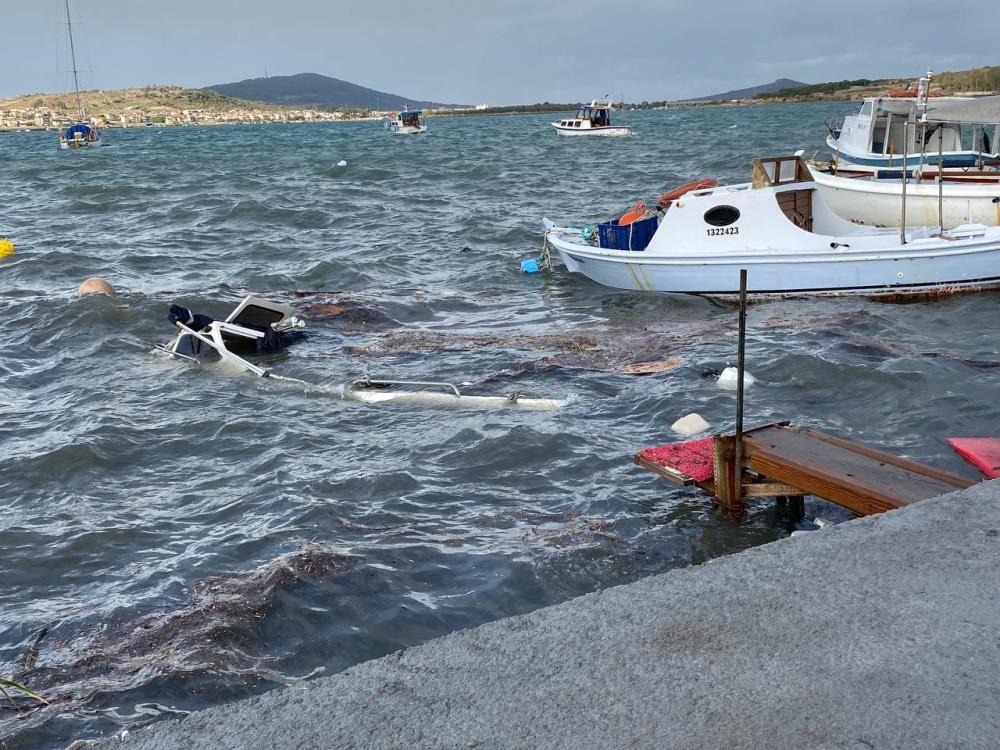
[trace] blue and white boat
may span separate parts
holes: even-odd
[[[973,98],[945,97],[929,97],[929,88],[932,72],[920,78],[917,94],[913,97],[889,95],[865,98],[859,113],[845,117],[840,128],[832,128],[827,140],[837,162],[868,170],[899,169],[905,162],[908,167],[926,166],[936,168],[940,160],[943,170],[990,169],[1000,168],[1000,96]]]
[[[69,0],[65,0],[65,6],[71,56],[78,115],[78,121],[69,125],[60,135],[59,147],[64,150],[75,149],[92,148],[101,146],[101,138],[97,128],[87,122],[80,93],[70,10]]]

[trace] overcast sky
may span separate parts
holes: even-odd
[[[867,77],[916,76],[929,67],[941,71],[999,64],[1000,0],[538,0],[71,0],[83,87],[108,89],[162,83],[197,87],[261,76],[313,71],[410,98],[444,102],[504,104],[543,101],[579,101],[608,93],[632,101],[693,97],[768,82],[781,76],[811,82]],[[71,88],[62,0],[0,0],[4,33],[0,97]]]

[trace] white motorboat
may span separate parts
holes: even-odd
[[[427,406],[504,409],[509,408],[532,411],[545,411],[557,409],[565,405],[563,400],[525,397],[518,391],[503,396],[465,395],[453,384],[440,382],[370,379],[361,379],[332,389],[316,386],[298,378],[278,374],[248,359],[248,355],[274,353],[282,350],[302,334],[294,329],[304,328],[304,322],[294,315],[291,307],[248,295],[222,322],[176,305],[171,306],[168,319],[177,329],[168,344],[156,346],[153,351],[196,364],[219,361],[256,376],[295,384],[310,389],[318,389],[342,399],[373,404],[396,403]]]
[[[573,136],[627,136],[632,134],[631,128],[627,126],[616,126],[611,123],[611,117],[612,105],[610,101],[602,101],[594,100],[589,104],[584,104],[580,107],[576,117],[550,123],[560,135]]]
[[[840,127],[831,127],[827,141],[836,162],[854,169],[899,169],[905,163],[910,167],[923,166],[936,169],[938,164],[945,170],[1000,168],[1000,96],[972,98],[950,97],[930,97],[931,71],[919,80],[916,96],[906,96],[907,92],[893,92],[883,96],[865,98],[858,114],[845,117]]]
[[[919,168],[907,171],[906,186],[906,221],[912,225],[940,225],[947,229],[966,224],[1000,225],[1000,172],[942,172],[940,178],[936,170],[930,174]],[[834,165],[811,162],[809,168],[824,200],[838,215],[853,222],[880,227],[899,227],[901,220],[901,205],[903,197],[902,169],[873,171],[838,168]]]
[[[426,132],[427,128],[420,118],[422,110],[408,110],[401,111],[395,115],[389,117],[387,125],[388,131],[393,134],[421,134]]]
[[[897,230],[860,226],[838,216],[825,201],[801,156],[755,160],[752,183],[694,190],[674,199],[660,219],[654,216],[638,220],[653,223],[652,238],[644,242],[648,229],[611,223],[592,228],[561,228],[544,219],[546,238],[569,271],[582,274],[603,285],[615,288],[725,296],[738,294],[740,269],[748,268],[749,292],[755,295],[848,294],[910,296],[1000,288],[1000,228],[966,224],[941,233],[936,226]],[[594,242],[598,236],[611,242]]]
[[[102,145],[100,133],[97,128],[86,122],[86,117],[82,103],[80,92],[71,17],[70,12],[69,0],[65,0],[65,5],[75,91],[78,114],[78,121],[69,125],[60,135],[59,148],[65,150],[71,150],[98,147]]]

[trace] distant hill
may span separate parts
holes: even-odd
[[[736,99],[749,99],[765,93],[802,87],[808,85],[804,83],[785,78],[781,78],[769,83],[742,89],[733,90],[721,93],[687,100],[696,102],[703,101],[724,101]]]
[[[414,99],[375,90],[335,78],[313,73],[301,73],[296,75],[249,79],[238,82],[210,86],[206,89],[231,97],[288,106],[336,108],[361,108],[386,110],[401,109],[407,106],[426,108],[441,108],[462,106]]]
[[[209,109],[220,111],[231,109],[270,108],[267,104],[238,100],[204,89],[186,89],[178,86],[159,85],[118,90],[90,90],[81,92],[81,100],[86,111],[99,114],[106,112],[122,112],[135,108],[151,112],[190,109]],[[75,95],[64,93],[43,93],[24,95],[0,100],[0,110],[9,109],[47,108],[68,111],[74,110],[76,106]]]

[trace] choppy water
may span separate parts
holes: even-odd
[[[14,674],[39,629],[48,626],[35,669],[21,675],[58,704],[22,717],[0,704],[0,735],[10,747],[53,747],[338,670],[439,635],[779,538],[787,533],[761,503],[742,527],[729,523],[698,493],[674,488],[630,465],[634,450],[670,439],[669,423],[694,410],[720,429],[732,425],[734,399],[702,374],[734,359],[735,311],[703,299],[613,291],[562,273],[523,276],[517,262],[539,252],[541,216],[576,221],[603,219],[693,177],[747,180],[751,157],[821,149],[825,120],[846,110],[842,104],[623,113],[638,134],[630,139],[560,139],[545,125],[550,116],[433,119],[425,137],[390,137],[376,123],[107,131],[107,149],[59,154],[53,133],[0,135],[0,231],[17,241],[17,256],[0,261],[0,509],[3,584],[0,590],[0,676]],[[851,299],[776,302],[751,308],[748,361],[759,382],[748,393],[748,422],[791,418],[972,475],[943,442],[948,435],[997,433],[1000,294],[984,294],[906,305]],[[336,318],[312,321],[313,337],[270,363],[279,371],[326,387],[365,375],[480,382],[473,392],[569,397],[570,405],[556,413],[443,411],[368,407],[282,384],[162,360],[148,351],[171,333],[164,316],[172,300],[220,316],[250,290],[298,306],[345,299],[375,313],[381,330]],[[509,336],[510,344],[363,357],[349,352],[396,328]],[[615,355],[593,367],[530,366],[560,351],[535,349],[527,334],[588,335]],[[358,558],[354,565],[309,567],[306,575],[273,575],[279,560],[321,547]],[[671,372],[636,379],[612,371],[631,359],[682,358]],[[90,274],[107,277],[123,292],[117,297],[73,298],[77,284]],[[328,296],[297,298],[295,290],[327,290]],[[842,520],[835,508],[815,506],[809,510]]]

